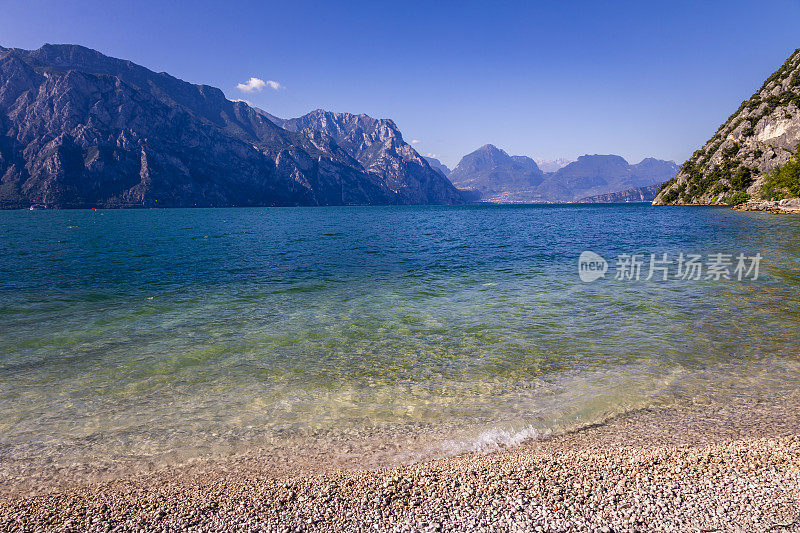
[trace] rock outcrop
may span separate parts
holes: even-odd
[[[50,208],[97,207],[247,206],[431,203],[461,201],[456,193],[442,194],[437,185],[409,175],[407,187],[402,169],[392,173],[391,178],[373,168],[366,168],[327,134],[312,131],[294,132],[280,127],[246,103],[229,101],[218,88],[187,83],[164,73],[156,73],[128,61],[107,57],[92,49],[71,45],[46,45],[35,51],[0,48],[0,208],[24,208],[35,204]]]
[[[778,167],[785,164],[797,150],[800,143],[800,50],[798,48],[776,72],[771,75],[751,98],[743,102],[740,106],[706,143],[703,147],[695,152],[682,166],[679,173],[665,184],[653,203],[657,205],[668,204],[727,204],[740,202],[750,196],[757,196],[767,174]]]
[[[787,199],[767,201],[753,201],[740,204],[733,207],[735,209],[745,211],[763,211],[772,213],[787,214],[800,214],[800,198]]]

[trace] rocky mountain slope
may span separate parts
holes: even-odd
[[[403,175],[403,169],[384,171],[373,166],[367,168],[329,135],[311,129],[299,132],[283,129],[243,102],[230,102],[218,88],[187,83],[164,73],[156,73],[128,61],[107,57],[91,49],[72,45],[46,45],[35,51],[0,48],[0,208],[24,208],[36,203],[55,208],[77,207],[315,205],[461,202],[454,189],[449,191],[435,180]]]
[[[450,178],[457,187],[479,194],[481,201],[521,203],[526,202],[573,202],[587,197],[617,192],[663,182],[676,174],[678,167],[673,162],[648,158],[637,164],[631,165],[624,158],[614,155],[585,155],[551,173],[543,173],[532,159],[521,156],[511,156],[492,145],[486,145],[463,158],[457,167],[451,172]]]
[[[737,203],[759,195],[767,175],[776,168],[786,164],[800,145],[800,49],[797,49],[779,69],[768,78],[757,92],[740,106],[706,143],[683,164],[678,174],[663,186],[653,204],[706,204]]]
[[[655,197],[661,186],[661,182],[647,187],[637,187],[623,191],[588,197],[578,200],[578,203],[618,203],[641,202],[651,202]]]
[[[462,198],[457,189],[440,173],[432,169],[429,162],[404,141],[401,133],[393,121],[388,119],[376,119],[364,114],[336,113],[319,109],[300,117],[291,119],[283,119],[264,113],[276,124],[289,131],[310,135],[320,132],[331,139],[362,165],[367,171],[380,176],[382,181],[403,203],[416,204],[434,203],[443,204],[461,203]]]

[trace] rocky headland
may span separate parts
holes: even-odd
[[[772,177],[790,162],[800,146],[800,48],[763,83],[762,87],[740,106],[705,144],[684,163],[677,175],[665,183],[654,200],[654,205],[739,205],[754,199],[747,209],[756,209],[762,205],[769,210],[775,209],[774,204],[763,204],[764,200],[778,200],[798,195],[800,180],[796,171],[791,178],[775,184],[770,183]]]

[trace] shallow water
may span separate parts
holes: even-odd
[[[625,205],[315,208],[0,212],[0,460],[24,465],[67,464],[167,463],[205,454],[262,452],[288,463],[315,455],[355,458],[360,464],[407,460],[469,450],[483,450],[554,432],[567,431],[639,408],[793,394],[800,386],[800,218],[708,208]],[[763,255],[759,279],[645,281],[650,252],[676,259],[680,253]],[[595,251],[611,262],[606,277],[587,284],[578,279],[577,258],[583,250]],[[642,280],[614,280],[614,258],[623,253],[646,254]]]

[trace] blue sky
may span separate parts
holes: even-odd
[[[595,153],[617,153],[634,162],[648,155],[682,162],[800,45],[800,0],[627,2],[379,2],[170,2],[0,1],[0,45],[36,49],[44,43],[78,43],[190,81],[218,86],[232,99],[243,98],[278,116],[297,116],[318,108],[392,118],[421,154],[434,153],[452,167],[465,153],[490,142],[512,153],[547,158]],[[247,93],[235,88],[252,77],[281,85]]]

